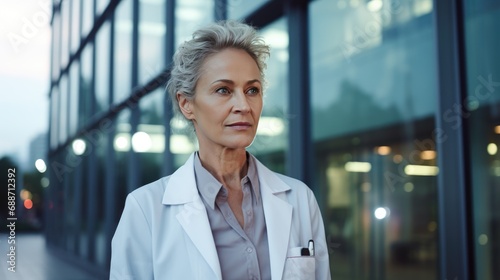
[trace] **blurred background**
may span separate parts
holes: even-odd
[[[437,1],[426,0],[36,0],[28,1],[3,1],[0,7],[0,62],[1,116],[0,161],[2,182],[0,219],[8,221],[7,169],[16,168],[17,228],[21,253],[18,274],[5,274],[8,266],[2,261],[2,271],[8,279],[106,279],[109,272],[110,242],[122,211],[126,195],[134,189],[172,173],[197,149],[196,138],[181,119],[174,116],[163,89],[169,76],[168,68],[175,48],[203,24],[222,19],[239,19],[256,26],[270,47],[264,108],[256,139],[248,150],[272,170],[303,180],[315,192],[325,222],[333,279],[500,279],[500,217],[500,52],[500,1],[490,0]],[[6,259],[8,232],[3,226],[0,247]]]

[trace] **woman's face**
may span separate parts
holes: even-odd
[[[201,74],[196,86],[194,98],[188,101],[183,95],[178,94],[179,104],[184,115],[193,122],[201,149],[213,149],[226,148],[237,149],[249,147],[255,137],[263,103],[262,84],[259,68],[253,58],[244,50],[230,48],[219,52],[207,58],[201,68]]]

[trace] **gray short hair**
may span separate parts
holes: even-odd
[[[266,67],[266,60],[270,54],[269,47],[258,33],[256,29],[246,24],[232,20],[214,22],[194,32],[192,39],[181,44],[173,57],[173,62],[169,79],[166,88],[173,106],[174,112],[181,115],[176,96],[178,92],[182,92],[187,98],[193,98],[195,94],[195,88],[200,76],[200,69],[205,60],[210,56],[228,48],[234,48],[246,51],[256,62],[260,72],[264,85],[264,70]]]

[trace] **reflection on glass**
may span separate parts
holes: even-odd
[[[122,0],[120,3],[115,12],[115,18],[114,43],[115,49],[113,50],[114,60],[114,82],[113,80],[114,90],[113,103],[117,103],[122,101],[130,94],[132,86],[131,81],[131,72],[132,38],[132,19],[131,15],[132,9],[132,0]]]
[[[165,19],[165,0],[161,0],[157,1],[141,1],[140,4],[139,33],[139,83],[144,84],[162,71],[164,67],[165,39],[166,30]]]
[[[405,1],[334,1],[318,0],[310,4],[311,93],[312,117],[312,136],[314,140],[316,180],[322,193],[319,203],[323,206],[325,225],[330,248],[332,279],[437,279],[437,187],[436,144],[432,139],[437,91],[435,52],[435,34],[432,17],[432,1],[423,0]],[[330,26],[335,26],[335,31],[329,30]]]
[[[257,9],[265,3],[269,1],[270,0],[255,0],[251,1],[237,0],[231,0],[227,1],[224,2],[227,2],[227,10],[228,18],[233,19],[241,19],[248,15],[252,12]],[[216,14],[217,12],[218,11],[216,7]]]
[[[110,22],[106,21],[101,27],[98,32],[96,36],[96,49],[95,47],[96,55],[96,65],[95,69],[96,73],[95,78],[95,88],[96,106],[95,110],[97,114],[108,109],[109,107],[110,92],[109,91],[109,75],[110,47]]]
[[[271,46],[271,54],[267,62],[267,68],[265,71],[265,77],[267,85],[264,89],[264,103],[263,110],[259,124],[256,137],[248,151],[255,155],[261,161],[273,170],[277,172],[285,173],[284,166],[284,155],[288,148],[288,124],[287,120],[288,102],[288,34],[286,26],[286,19],[282,18],[260,30],[265,42]]]
[[[475,102],[475,107],[468,106],[470,115],[467,119],[470,131],[469,135],[472,182],[473,216],[474,229],[473,234],[475,269],[475,278],[487,280],[500,279],[500,267],[498,263],[500,256],[500,215],[500,155],[497,150],[500,143],[500,80],[500,54],[497,47],[500,42],[500,36],[497,30],[500,23],[500,4],[496,1],[481,0],[477,1],[465,0],[464,4],[465,20],[465,38],[468,103]]]
[[[75,134],[78,128],[78,112],[79,90],[79,84],[80,80],[79,73],[79,65],[78,61],[74,61],[71,66],[70,71],[70,83],[69,106],[69,135]]]

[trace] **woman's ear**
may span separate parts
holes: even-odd
[[[181,112],[187,119],[192,120],[194,119],[194,115],[191,108],[191,101],[181,92],[177,92],[177,94],[176,95],[179,106]]]

